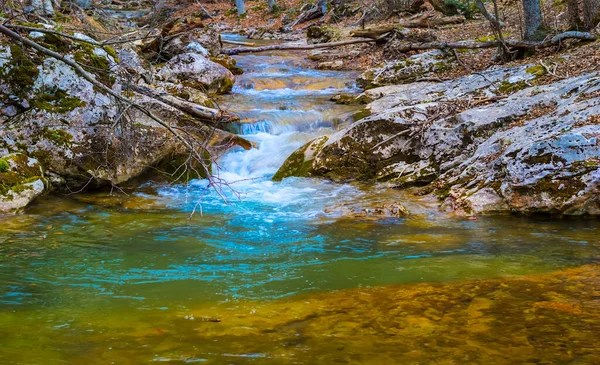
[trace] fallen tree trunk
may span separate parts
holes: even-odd
[[[401,27],[408,28],[429,28],[444,25],[464,23],[464,17],[460,16],[453,16],[455,17],[433,18],[420,18],[409,20],[401,21],[398,25],[381,27],[361,30],[354,30],[350,33],[352,37],[371,38],[373,39],[381,37],[383,34],[391,32]]]
[[[399,22],[399,25],[406,28],[428,28],[440,26],[444,25],[464,23],[465,19],[463,16],[458,15],[456,16],[445,17],[421,18],[403,20]]]
[[[194,117],[204,122],[211,124],[218,125],[218,123],[227,123],[239,121],[239,117],[225,111],[217,109],[205,107],[188,101],[164,92],[159,92],[151,88],[144,86],[132,86],[131,89],[137,93],[150,97],[181,111]]]
[[[91,44],[98,47],[102,47],[112,45],[120,44],[129,43],[150,38],[155,38],[160,37],[155,35],[147,35],[126,39],[115,40],[111,40],[100,42],[91,39],[87,39],[71,35],[61,32],[50,29],[41,28],[25,26],[9,24],[4,24],[5,27],[15,30],[20,30],[33,32],[37,32],[47,34],[52,34],[79,42]]]
[[[111,88],[98,81],[78,63],[29,39],[24,37],[8,28],[4,25],[0,24],[0,33],[9,37],[24,45],[32,48],[43,54],[54,58],[66,64],[74,69],[82,77],[96,87],[114,98],[139,111],[163,127],[185,146],[185,147],[200,163],[206,159],[192,143],[193,142],[185,138],[177,131],[177,127],[170,124],[164,121],[153,113],[139,104],[115,91]],[[247,149],[251,148],[250,142],[236,135],[232,135],[231,141]],[[212,184],[214,183],[210,172],[205,165],[207,175]],[[206,124],[205,128],[211,128],[210,133],[216,132],[214,128]],[[200,149],[206,151],[205,146],[199,146]]]
[[[366,43],[372,43],[384,38],[387,34],[384,35],[376,39],[359,39],[335,42],[306,45],[298,44],[281,44],[259,47],[244,47],[229,49],[224,49],[220,52],[227,55],[236,55],[242,53],[248,53],[269,51],[278,50],[308,50],[326,48],[330,48],[348,45]]]
[[[277,50],[309,50],[323,48],[329,48],[353,44],[376,42],[386,37],[390,33],[387,33],[375,39],[360,39],[321,44],[305,45],[288,45],[284,44],[261,47],[245,47],[232,49],[222,50],[222,52],[228,55],[236,55],[242,53],[247,53]],[[472,49],[493,48],[503,44],[499,41],[478,42],[472,40],[468,41],[446,42],[431,42],[413,43],[409,42],[401,44],[396,50],[400,52],[405,52],[413,50],[446,49]],[[549,40],[539,42],[519,40],[506,40],[504,44],[509,47],[516,48],[544,48],[559,44],[563,41],[569,39],[576,39],[588,41],[596,40],[596,37],[587,32],[569,31],[557,35]]]
[[[209,108],[174,97],[167,94],[161,94],[147,87],[139,86],[134,86],[133,90],[141,94],[151,97],[194,117],[205,123],[212,125],[221,122],[226,123],[239,121],[239,117],[221,110]],[[94,45],[100,47],[111,42],[104,43],[92,41],[87,39],[82,39],[63,33],[56,31],[31,27],[8,25],[3,25],[7,28],[11,28],[29,31],[38,31],[44,33],[53,34],[74,40]],[[64,57],[58,54],[50,54],[45,52],[45,47],[38,45],[41,48],[33,47],[34,42],[30,41],[33,44],[27,44],[41,52],[63,61]],[[4,31],[2,33],[11,36]]]
[[[308,21],[316,19],[325,15],[323,11],[323,7],[317,4],[310,9],[300,14],[298,18],[288,27],[292,28],[297,25]]]
[[[396,26],[385,26],[387,27],[382,27],[366,29],[362,30],[354,30],[350,32],[351,37],[363,38],[367,38],[376,39],[380,37],[384,34],[389,33],[397,29]]]
[[[398,51],[405,52],[412,50],[445,49],[476,49],[497,47],[503,43],[499,41],[478,42],[470,40],[472,41],[442,42],[406,43],[399,46]],[[597,39],[589,33],[585,32],[571,31],[559,34],[549,40],[537,42],[533,41],[515,40],[506,40],[504,44],[509,47],[514,48],[544,48],[559,44],[563,41],[569,39],[576,39],[590,41]]]

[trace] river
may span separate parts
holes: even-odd
[[[348,124],[359,107],[336,105],[328,100],[336,93],[357,93],[353,73],[310,69],[301,52],[236,56],[245,73],[237,81],[232,94],[218,99],[220,106],[241,115],[243,122],[231,127],[256,145],[251,151],[234,150],[221,158],[215,171],[231,183],[226,202],[199,180],[173,186],[147,184],[126,196],[103,193],[48,196],[27,209],[26,214],[0,217],[0,364],[146,364],[156,362],[172,364],[200,363],[213,364],[433,364],[600,363],[600,274],[600,225],[596,219],[563,219],[543,217],[492,216],[471,220],[437,212],[434,202],[409,198],[406,193],[354,184],[337,184],[315,179],[289,178],[277,184],[270,179],[291,152],[316,136],[330,134]],[[385,201],[401,201],[414,213],[408,218],[365,219],[347,216],[347,211]]]

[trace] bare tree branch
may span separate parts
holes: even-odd
[[[62,55],[47,48],[15,32],[4,25],[0,24],[0,33],[1,33],[23,44],[36,50],[41,53],[61,61],[74,69],[79,75],[99,89],[112,96],[117,100],[139,111],[163,127],[178,140],[179,140],[195,159],[202,167],[211,187],[221,196],[224,201],[228,201],[218,187],[223,183],[219,180],[215,180],[210,171],[210,165],[206,164],[207,157],[203,153],[208,154],[208,159],[211,159],[210,154],[204,146],[202,153],[187,139],[182,136],[171,124],[164,121],[144,107],[114,91],[112,89],[98,81],[77,63],[66,58]]]

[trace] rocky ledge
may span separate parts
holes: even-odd
[[[496,68],[455,80],[437,83],[422,82],[380,87],[366,91],[360,98],[370,100],[365,112],[371,115],[354,123],[332,136],[317,138],[293,153],[273,178],[279,180],[289,176],[304,176],[321,177],[340,182],[355,180],[384,182],[396,188],[422,187],[416,190],[421,194],[436,193],[443,209],[464,214],[503,213],[507,212],[565,214],[569,215],[600,214],[600,198],[598,187],[600,180],[600,76],[595,73],[558,81],[544,86],[534,86],[535,80],[545,72],[542,66],[531,65],[507,69]]]
[[[117,100],[110,94],[88,81],[68,65],[53,57],[43,57],[17,44],[11,44],[0,38],[0,167],[0,212],[13,212],[24,207],[40,194],[52,187],[75,188],[123,183],[148,171],[161,170],[167,175],[189,157],[189,151],[181,141],[147,115]],[[157,59],[157,54],[150,51],[152,44],[136,48],[115,49],[96,45],[95,40],[83,34],[73,33],[74,39],[60,38],[48,33],[33,31],[27,36],[50,50],[57,50],[68,59],[77,62],[88,70],[93,70],[95,79],[122,96],[128,98],[160,118],[208,147],[209,153],[216,155],[237,144],[248,147],[250,143],[223,130],[216,130],[172,105],[178,104],[193,108],[214,108],[209,94],[229,92],[234,81],[234,75],[219,63],[235,67],[235,62],[219,55],[218,34],[197,24],[194,28],[187,21],[185,30],[175,24],[178,36],[172,37],[168,52],[160,55],[165,64],[152,64],[149,60]],[[136,91],[136,87],[142,87],[162,96],[158,99]]]

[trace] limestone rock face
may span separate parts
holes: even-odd
[[[444,208],[466,214],[516,212],[527,213],[600,214],[600,142],[600,77],[596,74],[584,75],[542,86],[527,86],[536,77],[529,66],[510,69],[492,69],[484,73],[442,83],[417,83],[384,87],[366,92],[369,99],[377,99],[367,106],[373,114],[328,137],[321,137],[294,153],[275,176],[278,180],[290,175],[323,177],[336,181],[362,180],[386,182],[398,188],[429,185],[425,190],[437,193]]]
[[[73,187],[118,184],[139,176],[153,167],[164,165],[165,161],[172,161],[190,154],[183,144],[163,127],[136,109],[116,102],[114,98],[80,76],[69,66],[53,58],[31,59],[19,45],[0,46],[0,116],[5,122],[0,129],[0,156],[12,153],[20,153],[37,159],[48,175],[56,177],[48,180]],[[132,49],[123,49],[115,53],[76,40],[57,44],[69,59],[101,69],[95,76],[98,81],[145,107],[168,123],[187,131],[200,141],[211,138],[207,146],[231,146],[231,140],[238,137],[222,131],[213,132],[193,118],[157,100],[128,91],[128,85],[149,84],[153,70]],[[172,82],[156,80],[150,86],[158,90],[206,106],[211,103],[207,96],[197,87],[182,85],[177,78]],[[207,60],[207,65],[226,77],[225,83],[232,83],[231,73]],[[40,183],[30,188],[37,194]],[[203,77],[210,78],[211,72],[207,71]],[[45,38],[39,42],[51,42]],[[12,62],[13,57],[20,62]]]
[[[25,207],[46,190],[46,181],[42,167],[37,160],[21,154],[11,154],[0,157],[0,213],[11,213],[16,212]]]
[[[196,53],[184,53],[173,58],[160,70],[159,75],[168,81],[180,83],[201,89],[203,88],[209,93],[226,93],[231,91],[234,81],[234,75],[224,67]]]

